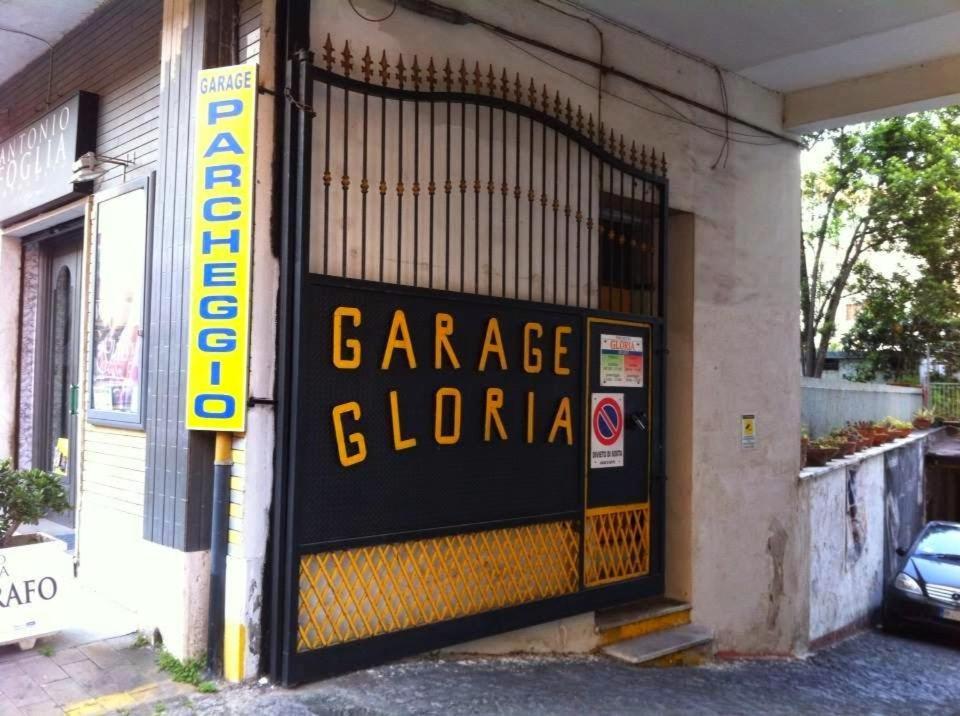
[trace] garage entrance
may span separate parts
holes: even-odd
[[[663,278],[667,200],[666,159],[608,128],[555,92],[501,68],[336,46],[328,36],[318,65],[308,52],[289,65],[284,135],[281,356],[272,560],[271,667],[274,678],[288,684],[663,592]]]

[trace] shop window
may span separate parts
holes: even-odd
[[[145,179],[126,184],[114,192],[97,199],[94,283],[94,304],[92,320],[91,367],[88,420],[95,423],[117,424],[142,428],[144,420],[145,378],[146,301],[148,294],[146,263],[149,252],[152,205],[152,181]]]

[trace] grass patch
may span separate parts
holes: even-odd
[[[204,661],[200,658],[188,659],[182,662],[163,648],[157,654],[156,662],[159,669],[169,674],[173,681],[192,685],[198,688],[204,681]]]
[[[43,646],[39,647],[38,652],[43,656],[48,658],[53,656],[55,652],[54,647],[48,644]]]
[[[201,693],[208,694],[217,693],[218,689],[215,683],[211,681],[204,681],[197,685],[197,690]]]
[[[132,648],[138,649],[143,648],[150,645],[150,641],[146,635],[142,632],[138,632],[132,645]]]

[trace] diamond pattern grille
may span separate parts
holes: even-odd
[[[578,536],[575,522],[563,521],[305,555],[300,559],[298,650],[300,652],[574,592],[578,587]]]
[[[649,572],[649,504],[587,510],[586,516],[584,554],[584,583],[588,586],[595,586],[644,575]]]

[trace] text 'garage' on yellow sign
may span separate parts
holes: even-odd
[[[199,75],[196,129],[189,347],[186,425],[188,429],[242,432],[245,428],[248,351],[249,301],[252,234],[257,65],[243,65],[202,70]]]

